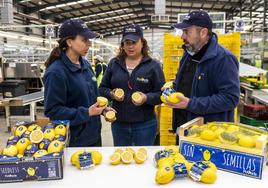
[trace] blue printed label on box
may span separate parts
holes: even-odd
[[[263,166],[264,158],[263,156],[245,153],[213,147],[189,142],[185,141],[180,141],[180,152],[187,160],[192,161],[200,161],[204,160],[213,162],[217,167],[217,168],[234,173],[247,176],[254,178],[261,179],[262,177],[262,170]]]
[[[63,172],[62,165],[62,159],[59,158],[57,159],[46,161],[35,161],[31,162],[27,161],[23,162],[23,161],[15,163],[4,163],[0,164],[0,182],[14,182],[28,180],[35,180],[62,179],[63,177],[62,170]]]

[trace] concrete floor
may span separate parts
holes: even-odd
[[[106,122],[102,117],[102,142],[103,146],[113,146],[113,142],[111,130],[111,124]],[[0,116],[0,148],[2,148],[6,146],[6,144],[7,140],[10,135],[10,133],[5,132],[7,131],[4,115]],[[37,114],[37,118],[39,118],[44,117],[43,112],[42,110],[38,110]],[[12,121],[12,125],[14,125],[16,121]]]

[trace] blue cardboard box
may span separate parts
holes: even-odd
[[[0,183],[8,183],[26,181],[31,181],[58,180],[63,178],[63,170],[64,156],[64,152],[51,153],[46,155],[38,158],[30,157],[25,157],[21,158],[2,155],[0,155]],[[26,126],[34,123],[43,126],[50,122],[56,124],[64,124],[67,128],[67,132],[65,142],[65,146],[67,146],[69,142],[69,121],[48,121],[48,119],[40,119],[35,122],[18,122],[17,125],[24,125]]]
[[[177,130],[177,134],[179,134],[179,148],[180,152],[187,160],[195,162],[198,161],[211,161],[216,165],[218,169],[237,174],[242,175],[253,178],[260,179],[262,178],[262,172],[265,165],[266,160],[267,156],[267,142],[262,146],[264,147],[256,149],[252,148],[244,148],[240,146],[236,145],[231,145],[214,142],[206,141],[199,138],[193,137],[187,137],[190,128],[194,125],[203,125],[203,118],[197,118],[183,125]],[[245,125],[240,125],[238,126],[248,127]],[[261,130],[257,130],[263,132]]]

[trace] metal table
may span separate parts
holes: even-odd
[[[42,91],[38,92],[37,92],[13,98],[6,98],[1,100],[0,102],[0,106],[2,106],[5,108],[6,120],[7,131],[9,132],[11,131],[11,127],[10,120],[14,118],[15,119],[28,119],[32,121],[36,120],[35,119],[36,103],[44,100],[44,92]],[[30,115],[28,116],[14,116],[10,115],[10,107],[13,106],[28,106],[26,105],[30,105]]]
[[[268,106],[268,94],[258,95],[260,94],[256,95],[252,95],[252,97],[254,100],[255,104],[260,103]]]

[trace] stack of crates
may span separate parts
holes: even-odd
[[[172,132],[172,109],[167,107],[163,105],[161,105],[160,122],[160,145],[164,145],[162,146],[169,145],[175,145],[176,143],[176,134]]]
[[[163,69],[166,81],[167,82],[175,80],[178,69],[180,64],[180,60],[183,56],[184,50],[182,49],[183,41],[180,36],[176,36],[169,33],[164,33],[164,41],[163,64]],[[176,135],[171,132],[172,128],[172,110],[162,105],[161,107],[160,120],[160,145],[172,145],[176,144]],[[230,50],[240,61],[240,33],[236,32],[231,34],[219,35],[218,38],[218,42],[226,48]]]
[[[218,42],[223,46],[228,49],[237,57],[238,61],[240,61],[240,50],[241,40],[240,33],[238,32],[233,32],[235,33],[229,34],[219,35],[218,38]]]
[[[179,66],[181,57],[183,56],[184,50],[182,49],[183,41],[179,36],[175,36],[171,34],[165,32],[164,37],[164,46],[163,69],[166,81],[166,82],[175,80],[177,71],[178,71]],[[165,106],[161,105],[160,116],[160,145],[175,145],[176,143],[176,134],[172,133],[172,109]]]
[[[183,41],[179,36],[175,36],[171,34],[167,33],[165,33],[164,36],[164,42],[163,63],[163,69],[166,81],[171,81],[175,80],[177,71],[179,67],[180,60],[183,55],[184,52],[182,48],[183,42]]]
[[[268,131],[268,106],[257,104],[244,104],[243,109],[243,115],[240,116],[240,123],[246,124],[264,129],[267,131]]]

